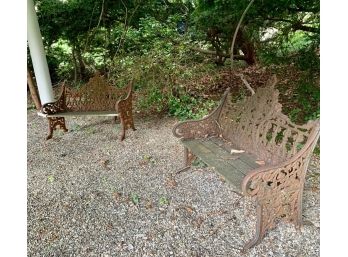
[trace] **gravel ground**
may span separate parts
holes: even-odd
[[[174,119],[136,119],[137,132],[128,131],[124,142],[117,141],[120,125],[112,125],[110,118],[83,117],[67,119],[68,133],[55,132],[53,140],[44,141],[47,131],[47,120],[37,116],[35,110],[30,110],[27,117],[28,123],[28,200],[27,204],[28,220],[28,256],[215,256],[319,256],[320,229],[319,210],[319,157],[313,157],[308,171],[304,196],[304,225],[300,233],[290,224],[280,223],[278,227],[266,235],[262,243],[242,255],[239,250],[243,244],[252,237],[256,220],[256,213],[253,201],[247,198],[242,198],[210,168],[194,167],[175,176],[171,175],[182,166],[183,149],[177,139],[172,136],[171,129],[176,122]]]

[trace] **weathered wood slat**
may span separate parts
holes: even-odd
[[[240,163],[244,163],[240,165],[242,165],[246,164],[247,165],[247,169],[251,169],[258,168],[260,165],[255,162],[258,159],[253,154],[245,152],[240,154],[231,154],[231,150],[234,149],[239,150],[243,150],[235,146],[230,143],[229,144],[225,143],[222,139],[218,138],[210,138],[208,142],[206,143],[211,145],[217,149],[221,149],[220,151],[226,150],[228,153],[231,157],[229,160],[232,160],[233,162]]]
[[[222,148],[220,148],[212,142],[208,140],[203,140],[199,139],[197,140],[184,140],[183,144],[187,147],[198,157],[204,162],[208,165],[214,167],[216,171],[224,177],[228,181],[232,184],[239,190],[243,179],[246,174],[254,168],[240,160],[237,156],[236,159],[229,159],[235,157],[233,156]]]
[[[107,116],[112,117],[119,116],[119,114],[115,111],[86,111],[82,112],[65,112],[54,114],[44,114],[40,112],[38,112],[38,115],[42,117],[48,117],[46,118],[55,117],[64,117],[83,116]]]

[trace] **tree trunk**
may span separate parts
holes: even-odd
[[[245,59],[244,59],[248,65],[254,65],[256,62],[256,52],[254,44],[245,34],[245,33],[242,28],[241,28],[238,33],[236,40],[235,52],[233,53],[235,54],[240,50],[242,51],[245,57]]]
[[[84,80],[86,77],[86,67],[84,62],[83,59],[80,47],[78,45],[76,48],[76,54],[79,65],[79,78],[80,80]]]
[[[42,105],[36,88],[35,83],[33,79],[32,74],[27,66],[27,81],[29,88],[29,89],[31,96],[36,108],[38,111],[41,110]]]
[[[72,51],[72,55],[74,66],[74,82],[78,81],[77,80],[77,69],[78,71],[76,56],[75,45],[73,45]]]
[[[241,49],[244,54],[246,58],[245,61],[246,61],[248,65],[254,65],[256,62],[256,57],[255,48],[252,42],[247,40],[245,40],[241,48]]]

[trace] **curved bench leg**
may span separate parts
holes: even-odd
[[[124,117],[126,115],[121,115],[120,117],[121,123],[121,134],[120,139],[122,142],[125,138],[125,131],[130,128],[134,131],[136,130],[134,126],[134,123],[132,115],[127,115],[128,116]]]
[[[120,140],[123,141],[125,137],[125,130],[129,129],[127,128],[133,128],[131,129],[136,130],[134,124],[132,109],[132,100],[131,93],[126,99],[120,100],[116,103],[116,110],[118,111],[121,123],[121,133]]]
[[[244,245],[242,252],[246,252],[247,250],[260,243],[262,239],[264,236],[266,230],[265,226],[264,221],[263,207],[262,206],[258,204],[257,209],[257,217],[256,232],[253,238]]]
[[[192,162],[192,160],[190,160],[190,152],[188,148],[186,147],[184,147],[184,165],[187,166],[191,166]]]
[[[65,119],[64,117],[54,117],[52,118],[48,118],[49,126],[49,133],[45,140],[47,140],[51,139],[53,136],[53,131],[57,129],[59,127],[65,131],[63,132],[67,132],[69,130],[66,128]]]
[[[293,210],[292,210],[294,217],[294,221],[293,221],[295,225],[296,229],[300,230],[303,224],[302,217],[302,206],[303,194],[303,190],[304,184],[302,184],[300,191],[298,195],[297,203],[293,206]]]
[[[258,199],[263,202],[258,202],[257,209],[257,219],[256,232],[253,238],[249,242],[244,245],[243,252],[250,248],[260,243],[267,231],[271,230],[276,226],[276,222],[282,219],[288,222],[294,223],[294,224],[298,230],[302,225],[302,200],[303,184],[301,184],[299,190],[297,187],[297,191],[287,192],[274,190],[270,191],[268,197]]]
[[[193,161],[197,158],[196,157],[187,147],[184,147],[184,164],[187,168],[187,166],[191,166]]]

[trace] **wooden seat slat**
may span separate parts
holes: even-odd
[[[190,149],[192,153],[201,159],[205,163],[210,166],[214,167],[216,171],[220,174],[229,182],[233,185],[241,192],[241,188],[240,185],[247,172],[253,169],[253,167],[239,159],[242,156],[246,153],[239,154],[236,156],[231,155],[230,153],[221,148],[217,147],[214,143],[209,140],[194,139],[192,140],[186,140],[182,141],[184,145]]]
[[[210,149],[214,152],[215,152],[218,157],[218,159],[220,159],[229,163],[233,166],[239,170],[245,175],[251,170],[258,167],[260,166],[256,163],[256,159],[253,155],[246,152],[240,153],[231,153],[232,148],[233,149],[238,150],[244,150],[233,146],[228,148],[226,147],[222,147],[222,145],[225,145],[223,141],[216,138],[212,138],[208,140],[205,140],[204,144]]]
[[[115,111],[86,111],[82,112],[63,112],[55,114],[44,114],[40,112],[37,114],[40,116],[49,118],[52,117],[65,117],[84,116],[107,116],[112,117],[119,116],[119,114]]]

